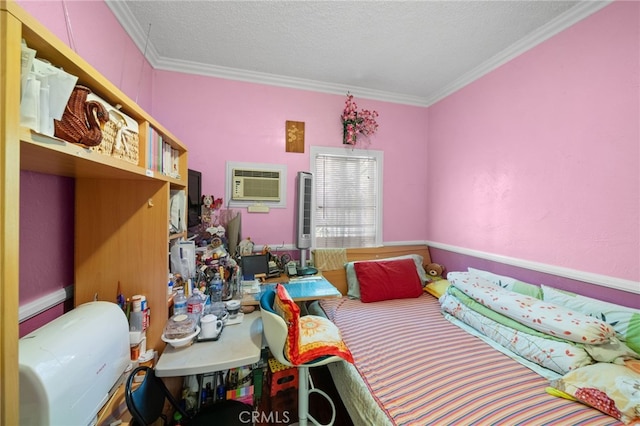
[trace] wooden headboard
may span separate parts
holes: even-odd
[[[422,256],[424,265],[431,263],[428,246],[424,245],[400,245],[396,246],[386,246],[371,248],[350,248],[346,250],[347,254],[347,262],[356,261],[380,259],[410,254],[417,254]],[[344,295],[346,295],[348,288],[345,268],[333,270],[322,270],[322,275],[330,282]]]

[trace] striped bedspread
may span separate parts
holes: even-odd
[[[618,425],[616,420],[582,404],[549,395],[545,392],[547,380],[446,320],[442,315],[436,298],[426,294],[416,299],[392,300],[367,304],[346,298],[326,300],[320,302],[328,317],[338,325],[345,341],[354,355],[356,367],[380,408],[396,425]]]

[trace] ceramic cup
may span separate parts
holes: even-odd
[[[223,322],[216,317],[214,314],[209,314],[202,317],[200,321],[201,329],[200,338],[207,339],[216,338],[220,333],[222,329]]]

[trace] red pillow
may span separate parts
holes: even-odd
[[[360,284],[361,301],[366,303],[392,299],[413,298],[420,296],[423,293],[420,279],[416,270],[415,262],[411,259],[402,259],[402,260],[367,262],[355,262],[354,267],[357,278]]]

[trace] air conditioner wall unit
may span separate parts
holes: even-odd
[[[276,202],[280,201],[280,171],[275,170],[239,169],[235,167],[232,171],[232,200],[245,201],[267,201]]]

